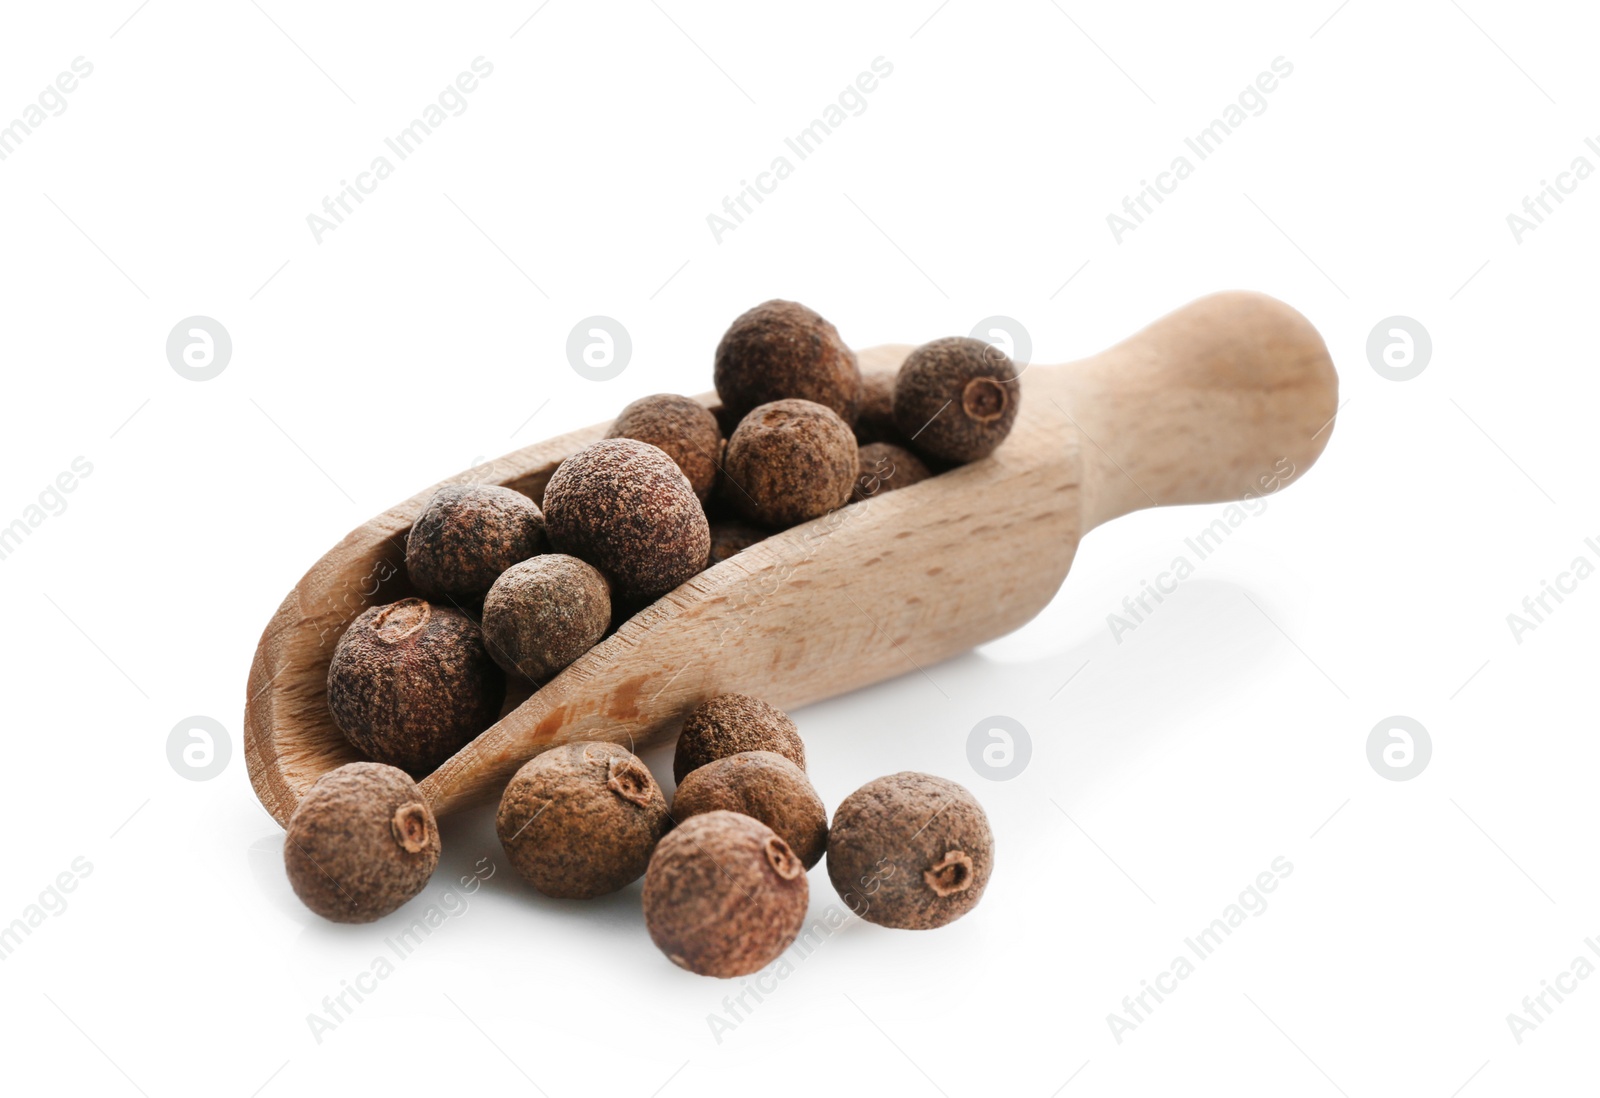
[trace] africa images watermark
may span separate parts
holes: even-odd
[[[1521,613],[1513,612],[1506,616],[1507,624],[1516,643],[1520,646],[1526,633],[1534,631],[1565,601],[1565,596],[1576,593],[1579,583],[1596,574],[1596,565],[1587,555],[1580,553],[1572,561],[1568,569],[1557,574],[1554,582],[1541,579],[1539,591],[1533,595],[1525,596],[1521,605]],[[1593,537],[1585,539],[1584,545],[1600,560],[1600,543]]]
[[[399,931],[383,940],[386,951],[375,956],[368,966],[350,979],[341,979],[341,991],[324,997],[321,1012],[309,1012],[305,1018],[311,1035],[320,1046],[325,1035],[349,1020],[355,1009],[386,980],[396,972],[398,964],[410,958],[422,942],[448,921],[464,914],[470,905],[466,897],[475,893],[496,871],[496,865],[486,856],[478,860],[472,873],[459,877],[459,888],[448,885],[437,892],[432,902]]]
[[[480,55],[470,63],[471,72],[463,71],[439,93],[435,102],[427,104],[413,121],[395,135],[383,138],[385,146],[401,162],[410,157],[433,132],[442,127],[448,119],[465,113],[469,105],[468,95],[478,89],[480,79],[486,79],[495,71],[492,63]],[[362,204],[395,170],[395,163],[386,155],[380,154],[373,158],[366,171],[358,173],[354,182],[340,180],[340,189],[322,201],[322,214],[309,213],[306,220],[316,242],[321,244],[325,235],[341,226],[354,209],[351,203]]]
[[[29,536],[49,518],[61,515],[69,508],[65,495],[76,490],[81,481],[92,474],[94,467],[84,456],[78,456],[51,482],[40,491],[35,501],[24,508],[19,517],[0,527],[0,560],[9,559]]]
[[[94,867],[85,856],[78,856],[69,864],[69,869],[61,872],[39,893],[36,901],[27,905],[18,917],[0,929],[0,961],[7,960],[32,933],[46,922],[48,917],[62,915],[68,906],[66,894],[75,891],[81,881],[92,873]]]
[[[837,904],[830,903],[824,910],[820,919],[812,922],[777,960],[748,979],[740,979],[741,990],[722,999],[722,1012],[709,1012],[705,1020],[715,1041],[720,1046],[726,1033],[732,1032],[751,1017],[757,1007],[796,971],[797,965],[807,959],[839,930],[858,916],[845,910]]]
[[[1541,979],[1541,992],[1522,998],[1522,1012],[1510,1011],[1506,1019],[1512,1037],[1519,1046],[1523,1043],[1527,1034],[1549,1020],[1556,1007],[1564,1002],[1566,996],[1578,990],[1580,981],[1586,980],[1597,971],[1595,961],[1580,953],[1569,964],[1568,968],[1557,974],[1553,981]],[[1587,937],[1583,944],[1596,957],[1600,957],[1600,942],[1594,937]]]
[[[68,105],[67,95],[77,90],[80,80],[88,78],[94,71],[94,65],[80,55],[70,63],[71,72],[63,71],[39,93],[36,102],[27,104],[10,123],[0,128],[0,161],[4,161],[16,152],[25,139],[52,117],[58,117],[66,112]]]
[[[1546,217],[1554,213],[1556,207],[1565,202],[1566,197],[1574,193],[1580,184],[1595,173],[1594,163],[1587,157],[1581,154],[1572,160],[1567,170],[1557,173],[1554,182],[1544,179],[1540,179],[1541,189],[1533,195],[1523,197],[1522,211],[1507,214],[1506,221],[1516,243],[1520,245],[1526,236],[1544,224]],[[1600,157],[1600,142],[1593,136],[1585,138],[1585,144],[1589,151]]]
[[[1251,516],[1261,514],[1267,507],[1265,496],[1286,486],[1298,471],[1286,456],[1277,461],[1272,471],[1258,478],[1257,487],[1246,492],[1240,500],[1227,506],[1221,516],[1183,543],[1193,554],[1182,553],[1175,557],[1168,569],[1158,574],[1154,581],[1141,581],[1141,589],[1137,594],[1125,597],[1122,604],[1123,613],[1107,614],[1107,624],[1116,643],[1122,643],[1123,636],[1145,622],[1158,606],[1177,590],[1178,585],[1195,574],[1198,562],[1204,561],[1238,528]]]
[[[870,71],[863,71],[839,93],[835,102],[828,103],[811,123],[793,136],[784,138],[785,147],[803,162],[822,145],[826,138],[852,117],[858,117],[868,109],[867,96],[878,88],[880,79],[886,79],[893,74],[894,65],[881,55],[871,60]],[[758,205],[775,192],[779,184],[794,172],[796,166],[787,155],[780,154],[771,161],[767,170],[757,173],[754,181],[740,180],[740,190],[722,200],[722,213],[712,212],[705,219],[719,246],[725,235],[739,227],[753,210],[752,202]]]
[[[1122,1013],[1114,1010],[1108,1013],[1106,1020],[1116,1043],[1121,1045],[1125,1035],[1150,1019],[1156,1005],[1160,1004],[1197,970],[1196,961],[1203,962],[1211,958],[1225,941],[1252,916],[1259,917],[1268,909],[1267,895],[1277,890],[1279,884],[1293,873],[1294,866],[1281,854],[1239,894],[1235,902],[1228,904],[1219,916],[1198,933],[1183,940],[1188,953],[1180,953],[1152,980],[1141,980],[1141,990],[1122,999]]]
[[[1185,147],[1201,161],[1208,159],[1236,131],[1251,117],[1263,115],[1269,107],[1267,96],[1278,88],[1280,80],[1289,77],[1294,71],[1294,64],[1281,55],[1270,62],[1270,71],[1263,71],[1239,93],[1235,101],[1227,104],[1213,121],[1195,135],[1184,139]],[[1170,161],[1168,169],[1157,174],[1154,183],[1142,178],[1139,190],[1124,197],[1121,212],[1113,211],[1106,215],[1107,224],[1117,244],[1122,243],[1125,236],[1143,224],[1149,215],[1195,171],[1195,164],[1187,155],[1179,154]]]

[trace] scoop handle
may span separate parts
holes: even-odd
[[[1088,359],[1048,369],[1040,395],[1052,400],[1080,433],[1082,532],[1129,512],[1150,506],[1243,500],[1274,491],[1299,478],[1321,453],[1331,434],[1339,381],[1323,339],[1305,316],[1276,299],[1254,292],[1228,291],[1201,298],[1157,320],[1120,343]]]

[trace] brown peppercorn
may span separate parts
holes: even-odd
[[[464,614],[412,597],[387,605],[369,608],[354,620],[335,646],[327,677],[328,705],[335,722],[352,744],[372,758],[421,776],[435,769],[497,719],[504,696],[504,675],[487,654],[479,626]]]
[[[864,499],[926,480],[934,474],[915,454],[893,443],[878,442],[859,447],[859,473],[855,488],[855,499]]]
[[[687,397],[669,394],[659,394],[638,399],[626,406],[613,424],[608,437],[632,438],[658,447],[673,459],[688,479],[698,499],[704,503],[715,484],[723,448],[723,435],[715,417],[703,405]]]
[[[285,867],[294,892],[311,911],[340,923],[369,923],[395,910],[423,890],[441,855],[439,836],[433,813],[412,778],[394,767],[370,762],[349,763],[323,775],[299,802],[288,823],[284,849]]]
[[[829,409],[807,400],[785,399],[762,405],[747,415],[729,440],[725,456],[722,495],[745,518],[777,530],[816,518],[848,503],[857,473],[858,447],[848,425]]]
[[[827,812],[803,770],[786,757],[770,751],[747,751],[717,759],[692,771],[677,788],[672,803],[673,818],[680,824],[687,818],[716,810],[736,811],[761,821],[785,841],[808,870],[817,864],[826,850],[828,831]]]
[[[805,766],[804,746],[794,722],[787,714],[759,699],[738,693],[726,693],[708,700],[690,713],[684,724],[676,746],[673,768],[674,780],[680,783],[694,770],[720,758],[746,751],[770,751],[784,756],[803,770]]]
[[[708,567],[719,563],[741,552],[749,546],[766,539],[770,533],[766,530],[736,519],[713,520],[710,525],[711,546]]]
[[[949,337],[924,344],[909,355],[899,372],[893,398],[895,424],[921,455],[939,460],[968,462],[987,456],[1005,439],[1016,419],[1020,395],[1016,368],[1003,351],[983,341],[967,337]]]
[[[650,772],[639,759],[617,744],[583,741],[550,749],[522,766],[505,789],[496,818],[497,833],[514,870],[538,891],[555,898],[586,899],[608,894],[626,886],[645,872],[654,848],[671,823],[666,801]]]
[[[550,552],[513,565],[501,575],[484,599],[482,628],[488,653],[503,670],[538,683],[555,675],[601,641],[609,627],[611,614],[609,585],[602,574],[578,558]]]
[[[746,815],[725,811],[714,811],[686,820],[663,838],[650,861],[643,888],[643,913],[652,940],[674,963],[697,974],[728,978],[757,972],[789,948],[803,927],[810,892],[804,867],[788,845],[766,825]]]
[[[411,581],[421,595],[437,601],[453,600],[465,606],[477,604],[503,570],[546,549],[544,514],[531,498],[511,489],[492,485],[466,485],[441,488],[426,504],[407,536],[405,561]]]
[[[988,882],[993,864],[993,838],[986,816],[974,797],[959,784],[927,774],[903,772],[873,780],[845,799],[835,813],[827,850],[828,873],[835,889],[857,915],[880,926],[925,930],[949,924],[976,906]]]
[[[855,355],[843,342],[834,326],[808,307],[792,302],[774,299],[751,309],[736,319],[721,339],[715,355],[714,384],[723,404],[740,418],[759,405],[786,398],[806,399],[827,406],[848,423],[854,422],[859,408],[861,379]]]
[[[898,370],[878,368],[862,371],[861,404],[854,428],[858,443],[865,445],[877,442],[889,442],[903,445],[904,437],[893,421],[892,398]]]
[[[703,569],[709,554],[709,526],[702,507],[689,482],[672,458],[655,446],[632,439],[616,438],[596,442],[565,459],[552,475],[544,495],[549,537],[555,550],[581,558],[608,575],[622,600],[654,598],[671,590]]]

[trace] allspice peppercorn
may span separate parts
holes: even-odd
[[[803,928],[809,893],[805,869],[788,845],[764,824],[748,816],[728,811],[714,811],[687,819],[662,839],[650,861],[643,888],[643,913],[652,940],[673,963],[698,974],[727,978],[758,972],[790,946]]]
[[[484,599],[482,628],[488,653],[502,669],[539,684],[556,674],[601,641],[610,625],[611,607],[608,582],[600,572],[574,556],[549,552],[519,563],[503,572]]]
[[[625,601],[658,597],[704,569],[710,546],[709,524],[688,480],[670,456],[655,446],[632,439],[614,438],[593,443],[564,460],[549,480],[544,497],[549,538],[556,551],[576,556],[601,570],[614,582],[616,596]]]
[[[692,711],[686,719],[676,746],[673,767],[674,781],[681,783],[694,770],[718,759],[744,751],[770,751],[786,757],[803,771],[805,767],[804,746],[794,722],[787,714],[759,699],[738,693],[726,693],[712,698]]]
[[[711,546],[708,567],[718,564],[769,536],[769,531],[738,519],[714,520],[710,523]]]
[[[504,675],[487,653],[479,626],[464,614],[412,597],[387,605],[368,608],[351,623],[335,647],[327,677],[327,702],[335,722],[351,743],[373,759],[421,775],[433,770],[497,719],[504,696]]]
[[[854,494],[857,499],[865,499],[917,483],[934,475],[918,456],[893,443],[878,442],[861,446],[859,450],[859,471]]]
[[[1005,439],[1015,422],[1021,390],[1016,368],[1003,351],[981,340],[966,337],[949,337],[927,343],[912,351],[899,371],[893,397],[893,412],[896,425],[919,453],[935,459],[954,462],[970,462],[987,456]]]
[[[617,744],[584,741],[553,748],[525,763],[507,786],[497,812],[496,829],[508,858],[519,875],[540,892],[555,898],[586,899],[608,894],[626,886],[645,872],[658,841],[671,824],[667,802],[650,772],[639,759]]]
[[[826,850],[828,831],[827,811],[803,770],[782,755],[768,751],[746,751],[717,759],[690,772],[676,789],[672,804],[672,817],[680,824],[690,817],[717,810],[738,812],[763,822],[785,841],[808,870],[817,864]]]
[[[714,362],[714,384],[721,401],[734,415],[742,417],[759,405],[787,398],[805,399],[827,406],[848,423],[854,422],[859,408],[861,375],[855,357],[832,324],[802,304],[774,299],[750,309],[735,320],[720,341]]]
[[[294,892],[312,912],[339,923],[372,922],[395,910],[423,890],[441,855],[435,817],[413,779],[395,767],[369,762],[349,763],[323,775],[300,801],[288,822],[284,848],[285,868]]]
[[[893,369],[877,368],[861,371],[861,405],[854,427],[858,443],[865,445],[878,442],[903,443],[904,437],[895,424],[892,409],[892,399],[898,371]]]
[[[688,479],[698,499],[704,503],[715,484],[724,444],[723,434],[714,415],[700,403],[687,397],[670,394],[658,394],[638,399],[626,406],[614,422],[608,436],[630,438],[656,446],[673,459]]]
[[[531,498],[511,489],[492,485],[464,485],[441,488],[426,504],[407,536],[405,560],[409,578],[422,596],[439,601],[452,600],[466,606],[476,604],[505,569],[546,549],[544,514]]]
[[[958,784],[926,773],[903,772],[870,781],[838,805],[829,835],[827,858],[829,877],[842,899],[863,919],[886,927],[918,929],[941,927],[964,915],[978,903],[989,880],[993,862],[993,837],[985,814],[972,794]]]
[[[785,399],[758,406],[744,418],[728,442],[724,463],[723,498],[746,519],[780,530],[815,518],[848,504],[857,474],[858,448],[853,434],[843,420],[828,408],[807,400]]]

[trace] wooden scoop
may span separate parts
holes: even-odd
[[[1146,506],[1237,500],[1269,491],[1304,472],[1325,446],[1337,405],[1337,378],[1322,338],[1300,313],[1265,295],[1229,291],[1192,302],[1097,356],[1066,365],[1027,367],[1021,378],[1021,409],[1010,437],[990,458],[851,506],[762,541],[666,594],[536,692],[513,695],[502,718],[420,783],[439,814],[497,797],[520,764],[554,744],[605,739],[637,748],[673,735],[691,709],[723,691],[746,692],[787,710],[924,667],[1016,629],[1047,605],[1066,576],[1081,536],[1101,523]],[[281,825],[320,774],[360,757],[333,724],[324,696],[332,651],[344,627],[365,608],[412,595],[403,564],[405,535],[437,484],[356,528],[309,570],[268,623],[251,664],[244,728],[247,766],[259,799]],[[603,423],[522,449],[446,483],[498,482],[538,499],[563,458],[607,433]],[[897,367],[912,347],[882,346],[860,353],[862,367]]]

